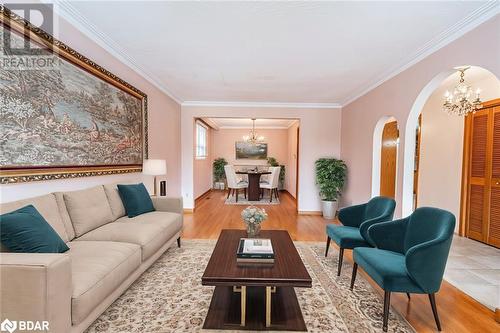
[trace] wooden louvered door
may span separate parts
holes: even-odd
[[[466,133],[465,144],[469,146],[463,150],[468,153],[468,166],[464,169],[468,171],[467,190],[466,235],[471,238],[500,248],[500,105],[500,100],[495,100],[495,103],[490,103],[474,114],[467,116],[466,123]]]
[[[488,136],[489,110],[485,109],[468,116],[472,118],[471,131],[471,139],[470,143],[471,151],[470,170],[468,210],[469,215],[468,224],[468,237],[480,241],[485,241],[485,229],[487,217],[486,210],[487,206],[486,202],[487,196],[487,171],[486,162],[488,146]]]
[[[489,216],[488,230],[487,243],[500,248],[500,106],[496,106],[491,112],[492,124],[492,142],[491,175],[491,182]]]

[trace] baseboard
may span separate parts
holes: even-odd
[[[322,212],[320,211],[298,211],[298,215],[308,215],[321,216],[322,214]]]
[[[202,199],[203,197],[209,194],[212,190],[213,189],[209,189],[203,193],[196,198],[195,197],[195,201]]]
[[[194,213],[194,209],[192,208],[184,208],[183,211],[183,213],[187,214],[191,214]]]
[[[296,197],[291,194],[288,190],[284,189],[283,190],[279,190],[283,192],[284,192],[294,199],[296,200]]]

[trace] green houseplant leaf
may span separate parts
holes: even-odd
[[[316,172],[316,183],[319,188],[319,193],[322,200],[329,201],[335,201],[339,198],[346,179],[347,167],[345,163],[341,160],[333,158],[320,158],[315,162]]]
[[[218,158],[213,161],[213,172],[214,180],[215,182],[219,182],[223,180],[225,180],[225,173],[224,166],[228,164],[228,162],[223,158]]]
[[[279,164],[277,160],[275,159],[277,158],[272,157],[268,157],[267,160],[269,165],[273,167],[279,166]]]

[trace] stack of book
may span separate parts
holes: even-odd
[[[270,239],[261,239],[241,238],[240,241],[237,253],[237,262],[240,263],[274,263],[274,253],[271,241]]]

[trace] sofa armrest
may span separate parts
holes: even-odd
[[[155,209],[159,211],[172,212],[177,213],[182,215],[183,213],[183,202],[182,197],[165,197],[153,196],[152,198],[153,204]]]
[[[12,320],[37,321],[48,321],[50,332],[69,332],[71,327],[71,309],[72,287],[71,264],[69,255],[65,254],[14,253],[0,253],[0,292],[1,296],[0,317]]]

